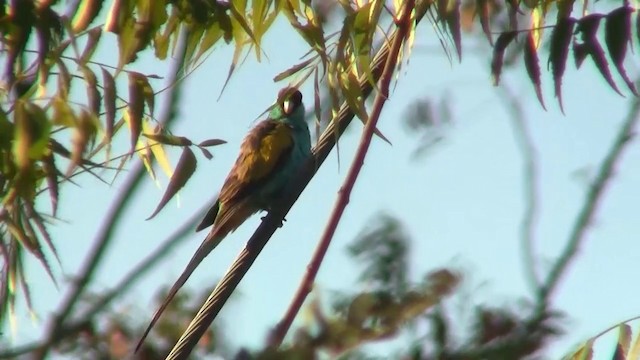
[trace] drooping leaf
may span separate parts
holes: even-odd
[[[460,0],[449,0],[454,4],[448,12],[446,18],[446,23],[455,45],[459,60],[461,62],[462,51],[461,38],[461,26],[460,19],[461,15],[460,10]]]
[[[618,327],[618,337],[615,350],[612,359],[617,360],[626,360],[629,350],[631,342],[631,338],[632,334],[631,327],[627,324],[622,323]]]
[[[316,58],[317,57],[312,57],[300,63],[295,65],[284,71],[278,74],[274,77],[273,81],[276,82],[283,80],[297,73],[301,70],[307,68]]]
[[[148,147],[141,153],[144,154],[143,159],[149,163],[145,162],[149,172],[155,180],[155,175],[151,166],[151,154],[155,158],[158,164],[163,171],[169,178],[173,176],[173,169],[170,164],[168,157],[162,143],[152,138],[147,137],[148,141],[147,142]],[[148,122],[143,122],[143,134],[161,134],[161,128],[158,126],[153,130]]]
[[[102,72],[103,84],[104,103],[105,113],[105,135],[108,146],[110,146],[111,140],[114,133],[114,128],[116,112],[116,90],[117,92],[115,81],[112,75],[105,69],[101,68]]]
[[[27,171],[32,165],[34,160],[41,160],[45,153],[50,136],[51,124],[48,120],[46,114],[43,109],[34,104],[20,100],[15,103],[15,129],[13,149],[13,155],[17,166],[23,171]]]
[[[552,67],[552,71],[554,79],[555,93],[555,97],[558,99],[561,111],[564,113],[561,88],[562,84],[562,77],[566,68],[566,64],[568,57],[569,49],[576,20],[570,17],[567,17],[559,19],[554,30],[552,31],[550,53],[548,63]]]
[[[71,77],[67,67],[62,60],[58,58],[56,61],[56,63],[58,70],[58,90],[59,94],[65,98],[67,98],[70,90],[71,82]]]
[[[80,6],[77,7],[73,16],[72,28],[75,33],[79,33],[85,30],[93,21],[101,10],[104,0],[82,0]]]
[[[79,65],[85,65],[90,60],[94,53],[96,49],[102,34],[102,27],[96,27],[87,32],[88,37],[86,44],[82,54],[79,60]]]
[[[55,165],[53,153],[49,152],[42,160],[42,164],[49,192],[52,209],[52,213],[55,218],[58,206],[59,191],[58,182],[58,171]]]
[[[508,31],[502,33],[498,38],[495,44],[494,48],[492,61],[491,66],[493,81],[495,87],[499,84],[503,63],[505,51],[507,47],[516,37],[518,33],[517,31]]]
[[[198,145],[198,149],[200,149],[204,156],[209,160],[210,160],[214,157],[213,156],[210,151],[203,147],[199,147]]]
[[[176,136],[168,134],[160,134],[162,133],[155,134],[151,134],[143,133],[142,135],[150,139],[152,139],[159,143],[167,145],[180,146],[189,146],[193,144],[192,141],[185,137],[181,136]]]
[[[148,220],[156,216],[168,202],[188,181],[195,171],[197,163],[197,159],[192,151],[189,147],[184,147],[182,154],[177,164],[173,175],[162,198],[153,213],[146,219]]]
[[[592,360],[593,358],[593,345],[594,339],[592,338],[587,341],[587,342],[583,344],[570,356],[569,360]]]
[[[125,113],[125,120],[127,121],[131,131],[131,151],[135,151],[136,144],[142,129],[142,121],[144,113],[144,84],[145,82],[144,75],[134,72],[128,72],[129,87],[129,105]]]
[[[611,58],[618,72],[634,95],[639,96],[634,84],[627,74],[624,67],[624,61],[627,51],[627,46],[631,43],[631,14],[634,10],[628,6],[623,6],[607,14],[605,25],[605,42]]]
[[[200,147],[209,147],[221,145],[228,143],[224,140],[218,139],[210,139],[202,141],[197,145]]]
[[[314,111],[316,119],[315,124],[315,128],[316,142],[318,141],[320,136],[321,116],[322,112],[320,99],[319,78],[318,80],[319,75],[319,71],[317,68],[314,73]]]
[[[537,53],[535,36],[533,31],[530,31],[527,35],[523,53],[525,66],[528,74],[534,86],[537,97],[544,110],[546,110],[543,97],[541,87],[541,71],[539,63],[538,53]]]
[[[604,51],[597,38],[597,32],[600,22],[604,16],[600,14],[590,14],[579,20],[575,31],[581,33],[583,49],[590,55],[602,75],[615,92],[616,91],[619,95],[624,96],[619,90],[612,77]]]
[[[487,0],[478,0],[477,2],[476,11],[479,15],[481,26],[486,37],[491,45],[493,46],[493,40],[489,21],[491,8],[491,3]]]
[[[100,113],[101,100],[101,95],[98,90],[98,86],[97,79],[93,71],[89,67],[85,66],[80,66],[80,69],[83,75],[86,85],[86,89],[88,102],[88,106],[92,113],[96,115]]]
[[[77,118],[77,122],[73,132],[71,141],[72,145],[71,158],[71,162],[66,172],[66,177],[69,177],[73,172],[77,166],[83,164],[84,154],[88,147],[95,139],[97,131],[97,119],[95,115],[86,111],[87,110],[82,109]]]

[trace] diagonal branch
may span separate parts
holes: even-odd
[[[621,127],[619,132],[611,148],[601,164],[596,177],[587,194],[584,206],[578,215],[567,244],[565,248],[560,256],[553,266],[539,292],[539,306],[544,307],[553,293],[559,283],[560,277],[564,274],[570,263],[575,257],[587,233],[587,231],[592,222],[599,205],[614,174],[617,165],[621,158],[623,151],[634,135],[634,129],[638,121],[640,110],[640,100],[635,99],[627,116]]]
[[[371,113],[362,133],[360,142],[353,161],[342,186],[339,191],[333,210],[304,276],[284,317],[276,327],[270,340],[270,345],[277,348],[282,342],[301,307],[312,288],[315,278],[337,228],[350,199],[350,195],[361,170],[373,136],[384,104],[389,96],[389,88],[395,68],[400,57],[400,50],[411,29],[411,12],[414,6],[414,2],[410,0],[405,3],[403,13],[399,19],[397,32],[390,49],[380,80],[379,91],[375,98]]]
[[[191,322],[166,359],[186,359],[215,318],[270,238],[281,224],[284,217],[310,181],[335,145],[337,140],[348,126],[355,115],[349,108],[347,104],[343,103],[337,116],[324,131],[313,151],[313,156],[303,166],[290,186],[290,190],[274,207],[267,215],[258,227],[227,272]],[[372,77],[375,82],[379,80],[390,50],[390,45],[398,34],[397,29],[389,38],[377,54],[372,62]],[[416,4],[415,17],[416,24],[423,18],[429,8],[430,2],[421,1]],[[372,92],[371,80],[365,77],[360,80],[360,87],[363,97],[367,98]]]
[[[538,291],[541,285],[536,266],[535,255],[536,225],[538,221],[539,207],[539,187],[538,154],[527,123],[525,112],[520,101],[511,89],[503,82],[502,86],[498,88],[501,94],[506,100],[505,104],[511,114],[511,121],[515,139],[520,149],[524,164],[523,169],[524,193],[525,209],[520,226],[522,248],[523,264],[526,278],[534,291]]]

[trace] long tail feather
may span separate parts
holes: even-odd
[[[218,228],[214,228],[208,235],[194,254],[178,279],[171,288],[167,296],[156,312],[154,314],[150,323],[144,332],[135,348],[135,352],[138,351],[151,330],[176,294],[183,286],[194,271],[199,265],[218,244],[222,241],[226,234],[219,234]]]

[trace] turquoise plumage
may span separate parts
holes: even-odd
[[[214,226],[195,253],[179,278],[171,288],[165,300],[156,312],[138,344],[136,351],[140,346],[169,303],[204,258],[231,232],[239,226],[251,215],[261,210],[269,210],[270,206],[280,197],[292,177],[311,154],[311,144],[309,128],[305,120],[305,110],[302,100],[302,95],[296,88],[288,87],[280,90],[276,104],[269,111],[268,118],[257,124],[247,135],[243,141],[238,158],[226,179],[217,200],[196,229],[197,232],[212,225]]]

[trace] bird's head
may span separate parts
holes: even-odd
[[[293,87],[286,87],[279,91],[277,101],[270,111],[269,116],[271,119],[278,120],[282,120],[286,119],[292,121],[304,121],[305,108],[302,102],[302,95],[298,89]]]

